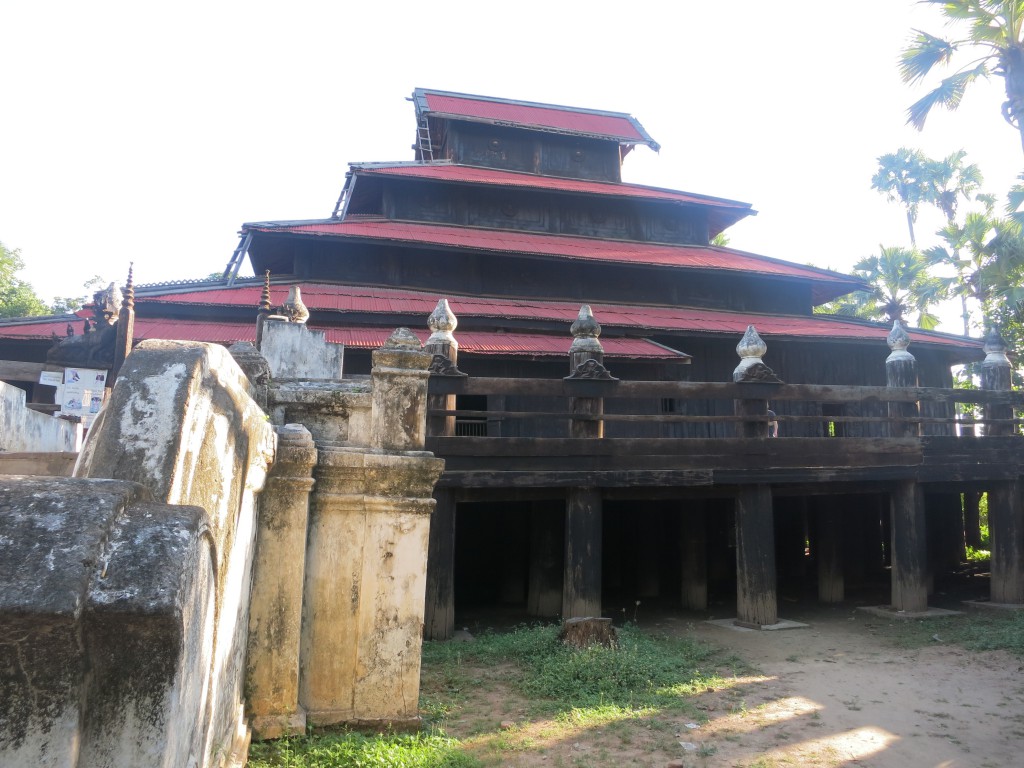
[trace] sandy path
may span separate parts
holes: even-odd
[[[848,609],[821,609],[808,614],[784,616],[811,624],[810,628],[775,632],[737,632],[702,623],[686,624],[669,619],[659,622],[664,630],[688,632],[715,644],[731,648],[758,669],[762,675],[716,693],[717,699],[707,699],[705,710],[710,721],[701,727],[698,741],[716,748],[712,756],[684,761],[687,765],[831,766],[858,765],[880,768],[990,768],[1024,765],[1024,662],[1001,652],[976,653],[939,643],[921,650],[901,650],[879,638],[887,632],[887,620]]]

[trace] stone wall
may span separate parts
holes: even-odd
[[[202,766],[207,669],[213,650],[212,624],[216,583],[213,543],[204,509],[152,503],[149,490],[136,483],[122,481],[0,476],[0,765],[10,768],[45,766]]]
[[[77,452],[81,433],[80,427],[66,420],[56,418],[32,410],[26,407],[25,391],[0,381],[0,452]]]
[[[203,721],[205,765],[214,765],[225,756],[244,749],[243,685],[252,561],[256,532],[255,494],[262,489],[275,449],[275,434],[264,413],[250,397],[247,378],[224,347],[203,343],[152,340],[139,344],[125,362],[106,408],[94,424],[75,471],[77,476],[113,478],[136,481],[150,488],[157,502],[201,505],[208,514],[215,566],[215,625],[204,628],[216,637],[213,657],[203,680],[192,680],[198,691],[209,691],[200,708],[189,712]]]

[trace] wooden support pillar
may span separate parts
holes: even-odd
[[[774,624],[778,622],[772,498],[770,487],[762,484],[741,487],[736,497],[737,624],[757,628]]]
[[[530,615],[541,617],[554,617],[559,615],[562,609],[562,598],[564,535],[565,526],[563,506],[553,510],[547,502],[534,502],[530,514],[530,552],[527,603],[527,610]]]
[[[843,510],[841,505],[835,504],[833,499],[824,496],[825,503],[819,505],[816,516],[815,538],[819,601],[825,603],[839,603],[845,599],[845,590],[843,566]]]
[[[915,481],[903,481],[896,483],[891,493],[892,568],[891,573],[891,593],[892,607],[898,611],[921,612],[927,610],[928,583],[927,544],[923,493]],[[897,318],[888,337],[888,345],[892,351],[886,360],[887,386],[897,388],[918,386],[916,359],[907,351],[909,336]],[[915,437],[920,435],[920,423],[912,421],[920,413],[918,402],[889,402],[890,429],[893,437]]]
[[[454,570],[456,519],[456,504],[453,490],[448,488],[436,488],[433,495],[436,504],[430,520],[425,598],[424,638],[430,640],[449,640],[454,634]]]
[[[660,552],[662,540],[664,536],[660,511],[656,509],[645,509],[634,516],[636,528],[636,593],[638,598],[654,598],[660,595]]]
[[[981,493],[977,491],[965,491],[963,495],[963,520],[964,540],[966,545],[976,549],[981,547],[980,511]]]
[[[601,617],[602,503],[600,491],[595,488],[572,488],[567,491],[565,526],[565,548],[562,605],[562,618]]]
[[[431,640],[443,640],[451,638],[454,632],[454,604],[455,600],[454,567],[456,532],[456,504],[453,489],[437,488],[434,493],[436,505],[431,517],[428,547],[425,612],[424,617],[424,638]],[[431,376],[465,376],[457,367],[458,344],[453,334],[458,322],[445,299],[440,299],[437,306],[428,318],[428,326],[432,332],[423,349],[433,356],[429,370]],[[427,434],[451,436],[455,434],[455,416],[432,416],[429,410],[455,410],[455,395],[428,395]]]
[[[500,512],[499,521],[503,545],[500,557],[502,564],[500,587],[500,601],[507,605],[521,605],[526,603],[526,596],[530,530],[528,513],[517,506],[513,508],[507,507]]]
[[[707,537],[706,511],[703,501],[688,502],[689,507],[683,514],[680,545],[681,561],[681,591],[683,607],[690,610],[707,610],[708,600]]]
[[[602,557],[602,499],[599,489],[592,487],[569,489],[567,493],[565,525],[562,618],[601,617]],[[602,329],[587,305],[582,305],[577,318],[570,329],[574,338],[569,351],[570,374],[565,380],[588,379],[613,381],[603,363],[603,349],[598,339]],[[570,421],[570,437],[598,439],[603,437],[603,421],[590,419]],[[578,397],[572,399],[571,409],[574,414],[594,417],[603,414],[603,397]]]
[[[990,599],[992,603],[1024,604],[1024,507],[1021,500],[1022,487],[1019,481],[995,483],[988,491],[989,526],[991,554],[991,572]]]
[[[891,593],[892,607],[898,611],[922,612],[927,610],[928,584],[924,505],[921,491],[917,483],[910,481],[898,482],[891,494],[892,542],[892,574]]]
[[[991,601],[995,603],[1024,604],[1024,506],[1021,499],[1021,481],[995,483],[988,491],[989,526],[991,554]],[[986,357],[982,364],[982,389],[994,391],[1010,391],[1012,368],[1006,353],[1006,344],[997,332],[991,331],[986,338],[984,347]],[[986,434],[993,436],[1010,436],[1018,433],[1011,421],[1014,409],[1009,405],[988,404],[985,409]]]

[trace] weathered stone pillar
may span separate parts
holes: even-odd
[[[816,505],[816,534],[815,538],[819,601],[826,603],[834,603],[843,602],[844,596],[843,549],[842,545],[843,535],[843,506],[836,503],[836,498],[822,497],[826,503]]]
[[[683,607],[690,610],[706,610],[708,603],[707,541],[707,530],[705,506],[703,501],[688,502],[688,507],[683,513],[680,548],[681,554],[681,591]]]
[[[316,463],[317,453],[311,434],[303,425],[289,424],[276,428],[278,438],[276,458],[259,501],[257,544],[255,549],[250,607],[246,692],[254,738],[265,739],[304,734],[306,727],[305,711],[298,704],[300,634],[310,491],[313,486],[312,469]]]
[[[737,587],[737,624],[757,628],[778,623],[773,510],[771,488],[765,484],[739,487],[735,501]],[[742,384],[748,382],[779,382],[778,376],[760,360],[768,349],[751,324],[735,350],[741,359],[733,374],[733,381]],[[761,397],[736,400],[735,411],[737,415],[751,417],[750,421],[739,422],[739,430],[742,437],[768,439],[767,401]]]
[[[437,503],[431,519],[428,559],[424,631],[424,639],[443,640],[451,638],[454,632],[454,567],[456,520],[456,504],[451,489],[438,488],[433,495]],[[424,351],[432,356],[429,371],[431,376],[466,376],[457,367],[458,343],[453,334],[457,326],[457,318],[451,310],[446,299],[440,299],[435,309],[428,318],[428,326],[432,332],[424,347]],[[428,432],[432,435],[455,436],[455,415],[428,416]],[[456,406],[456,395],[429,395],[428,409],[454,411]]]
[[[892,558],[891,583],[892,607],[898,611],[919,612],[927,611],[928,578],[926,525],[923,494],[915,481],[898,481],[890,494],[892,525]],[[892,351],[886,360],[887,385],[891,387],[918,387],[916,359],[907,351],[909,336],[897,318],[888,337],[888,345]],[[889,414],[891,419],[911,419],[919,415],[918,402],[889,402]],[[891,427],[893,437],[914,437],[920,435],[920,423],[893,420]]]
[[[1021,501],[1021,482],[1015,480],[995,483],[988,490],[991,557],[991,601],[995,603],[1024,604],[1024,506]],[[984,349],[987,355],[982,364],[982,388],[991,391],[1011,391],[1012,366],[1006,355],[1006,344],[994,329],[986,337]],[[1010,421],[1013,417],[1012,405],[988,404],[985,409],[986,436],[1003,437],[1015,434],[1016,430]]]
[[[426,392],[431,356],[422,351],[418,338],[407,328],[398,328],[384,346],[373,352],[371,421],[370,440],[371,446],[390,451],[419,451],[424,449],[426,424]]]
[[[430,511],[434,508],[433,490],[444,463],[424,452],[427,370],[430,360],[410,331],[399,328],[382,348],[373,352],[370,446],[320,445],[307,548],[301,647],[300,703],[306,710],[308,723],[319,725],[408,726],[418,723],[419,675]]]

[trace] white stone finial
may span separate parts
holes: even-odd
[[[762,363],[761,358],[767,353],[767,346],[761,338],[753,325],[749,325],[735,350],[741,359],[734,372],[734,379],[755,364]]]
[[[288,295],[285,301],[280,308],[282,314],[288,317],[291,322],[301,324],[306,323],[309,318],[310,314],[302,299],[300,286],[295,285],[290,286]]]
[[[892,329],[888,335],[887,340],[888,345],[892,351],[885,361],[887,362],[901,360],[915,360],[914,356],[906,350],[910,343],[910,337],[900,319],[898,318],[894,320]]]
[[[451,310],[447,299],[443,298],[438,301],[437,306],[428,317],[427,321],[428,327],[432,332],[426,343],[427,345],[436,344],[446,344],[457,350],[458,344],[453,334],[458,324],[457,318]]]
[[[592,352],[603,353],[603,348],[598,338],[601,333],[601,326],[595,318],[589,305],[582,304],[576,320],[571,324],[570,331],[574,337],[569,353],[584,352]]]
[[[995,328],[990,328],[985,337],[983,350],[987,353],[982,365],[995,366],[1011,367],[1011,363],[1006,353],[1008,347],[1005,341]]]

